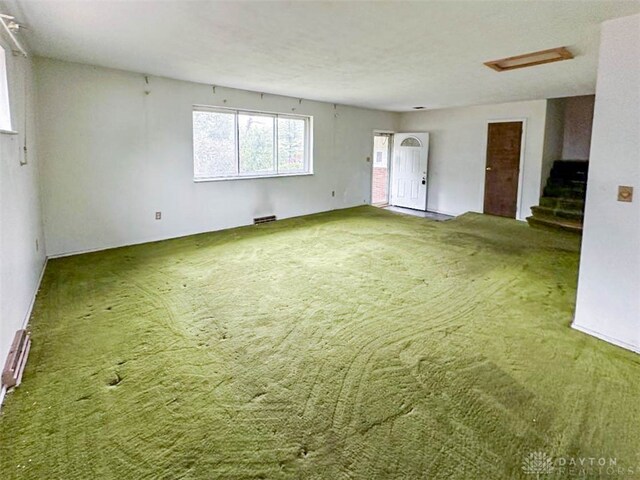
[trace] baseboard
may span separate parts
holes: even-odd
[[[438,209],[432,209],[427,206],[427,212],[440,214],[449,216],[453,217],[457,217],[465,213],[467,212],[460,213],[456,213],[445,211]]]
[[[433,209],[428,206],[427,205],[427,209],[423,211],[425,212],[430,213],[435,213],[439,214],[453,217],[457,217],[462,215],[465,213],[469,213],[467,212],[459,213],[455,213],[441,210],[437,209]],[[398,206],[392,204],[388,204],[385,206],[389,207],[404,208],[411,210],[410,208]],[[422,211],[418,209],[417,211]],[[375,206],[377,205],[373,205],[371,206]],[[476,212],[474,213],[478,213],[480,212]]]
[[[48,257],[46,257],[38,280],[37,285],[28,308],[24,319],[21,328],[24,329],[26,328],[30,319],[33,309],[35,305],[36,298],[43,280],[46,269],[48,262]]]
[[[634,345],[608,336],[592,330],[588,328],[577,325],[574,321],[571,325],[572,328],[576,330],[594,337],[607,342],[614,345],[625,349],[640,354],[640,346]]]
[[[144,239],[133,240],[126,243],[120,243],[91,248],[76,250],[48,255],[47,258],[49,260],[93,253],[122,248],[166,241],[171,240],[220,231],[230,229],[237,228],[250,225],[251,224],[243,224],[224,228],[218,230],[206,231],[190,233],[179,233],[170,236],[152,237]]]
[[[165,241],[217,232],[251,226],[253,225],[253,218],[244,223],[226,226],[218,229],[193,232],[185,232],[173,234],[168,236],[156,237],[139,240],[134,240],[127,243],[109,245],[93,248],[65,252],[48,255],[47,259],[55,259],[109,250]],[[311,215],[315,215],[340,210],[344,210],[364,206],[359,203],[349,206],[341,206],[341,207],[289,216],[278,216],[278,220],[293,219]]]
[[[26,328],[28,324],[35,305],[36,299],[42,283],[48,262],[48,257],[46,257],[35,289],[33,294],[29,305],[21,326],[22,330]],[[2,406],[4,398],[5,398],[7,391],[6,387],[2,386],[0,389],[0,407]],[[2,364],[0,367],[0,369],[4,367],[6,359],[2,359]]]

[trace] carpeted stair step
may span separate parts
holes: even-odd
[[[563,219],[556,217],[541,217],[531,216],[526,219],[530,226],[537,228],[541,228],[551,230],[561,230],[578,234],[582,233],[582,223],[574,220]]]
[[[563,160],[554,162],[550,175],[543,190],[543,195],[540,200],[540,205],[531,208],[533,215],[527,218],[528,223],[532,226],[536,227],[581,233],[584,214],[584,203],[586,195],[588,167],[588,161],[571,161]]]
[[[534,217],[539,218],[551,218],[555,217],[582,222],[584,214],[582,210],[567,210],[559,208],[553,208],[541,206],[535,206],[531,208]]]
[[[555,209],[572,210],[579,210],[583,212],[585,203],[583,199],[560,198],[558,197],[544,197],[544,196],[540,198],[540,206],[547,207]]]
[[[550,177],[547,182],[547,186],[555,186],[571,188],[575,187],[576,188],[586,190],[586,184],[587,184],[586,180],[579,179],[561,178],[556,178]]]
[[[580,187],[565,187],[553,185],[548,185],[544,188],[543,195],[547,197],[555,197],[575,199],[583,199],[586,195],[586,186]]]

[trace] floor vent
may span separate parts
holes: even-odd
[[[266,223],[276,221],[276,216],[274,215],[269,215],[271,216],[258,217],[253,219],[254,221],[254,226],[255,224],[259,224]]]
[[[31,345],[30,335],[25,329],[17,331],[10,349],[4,369],[2,373],[2,386],[9,388],[17,386],[21,383],[22,377]]]

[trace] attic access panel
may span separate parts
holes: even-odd
[[[501,59],[485,62],[485,65],[499,72],[533,66],[560,61],[567,60],[574,58],[573,54],[569,50],[564,47],[549,49]]]

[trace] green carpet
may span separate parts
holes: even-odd
[[[640,468],[640,357],[570,329],[575,297],[579,242],[575,236],[532,229],[522,222],[471,214],[443,223],[364,207],[54,260],[49,263],[32,318],[33,346],[23,385],[7,396],[0,421],[0,477],[4,479],[409,479],[426,478],[469,479],[536,478],[522,471],[523,457],[540,450],[554,457],[612,457],[623,468]],[[570,474],[557,471],[543,478],[564,478]]]

